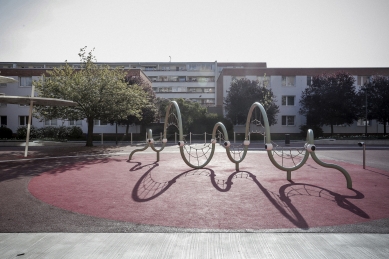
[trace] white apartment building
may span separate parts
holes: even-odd
[[[223,113],[223,102],[232,81],[244,77],[251,80],[257,80],[267,84],[275,94],[280,110],[277,124],[271,127],[271,133],[287,133],[292,134],[299,133],[299,126],[305,123],[305,117],[299,114],[299,102],[302,91],[310,84],[311,76],[342,71],[348,72],[355,77],[357,87],[362,86],[369,76],[380,75],[389,76],[389,68],[268,68],[266,63],[226,63],[214,61],[216,62],[135,62],[103,63],[115,67],[121,67],[129,71],[138,71],[139,75],[150,82],[157,96],[170,99],[175,98],[185,98],[197,102],[206,107],[211,112]],[[18,83],[0,84],[0,94],[23,96],[27,96],[31,94],[32,81],[38,79],[46,70],[63,65],[65,63],[38,63],[16,62],[0,62],[0,75],[12,77],[18,80]],[[0,113],[1,123],[10,128],[15,132],[18,127],[25,125],[29,108],[12,104],[0,104]],[[39,121],[33,117],[33,126],[42,127],[49,125],[66,126],[75,125],[80,126],[85,133],[87,129],[86,121],[63,121],[59,120],[47,121]],[[336,134],[349,133],[363,134],[365,131],[364,120],[359,120],[350,126],[338,125],[334,130]],[[94,133],[115,133],[115,126],[96,121]],[[368,126],[368,133],[383,133],[383,126],[375,121],[369,121]],[[130,129],[135,133],[139,133],[139,126],[135,126]],[[80,68],[80,63],[68,63],[75,68]],[[124,127],[118,127],[118,133],[124,133]],[[325,134],[330,132],[329,127],[323,127]]]

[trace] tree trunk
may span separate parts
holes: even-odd
[[[128,136],[129,126],[129,122],[127,122],[126,125],[126,131],[125,135]]]
[[[88,128],[87,137],[86,146],[88,147],[92,147],[93,145],[93,136],[94,122],[93,118],[87,118]]]

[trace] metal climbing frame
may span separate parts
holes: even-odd
[[[179,129],[179,139],[178,144],[180,148],[180,153],[183,160],[188,166],[197,169],[205,167],[211,160],[215,152],[216,136],[217,130],[220,128],[224,136],[224,142],[223,144],[226,150],[226,153],[230,161],[235,164],[236,171],[239,171],[239,165],[245,158],[250,144],[249,135],[249,131],[252,114],[255,108],[259,108],[263,118],[266,141],[265,147],[270,160],[276,168],[287,172],[287,180],[291,181],[291,172],[301,168],[306,162],[310,155],[315,162],[321,166],[338,170],[345,176],[347,184],[347,188],[352,189],[352,181],[350,176],[346,170],[338,165],[325,163],[318,158],[315,153],[314,137],[313,132],[310,128],[307,133],[306,143],[304,147],[305,151],[306,151],[301,161],[297,164],[294,163],[294,166],[288,167],[279,164],[274,157],[273,145],[271,140],[270,129],[267,114],[264,108],[260,103],[256,102],[251,106],[247,117],[245,133],[245,139],[243,143],[243,150],[239,155],[239,159],[235,159],[230,148],[231,144],[228,138],[227,130],[221,122],[216,123],[212,132],[211,147],[208,146],[208,150],[193,148],[191,147],[187,148],[183,137],[183,132],[181,115],[179,107],[175,101],[171,101],[166,111],[163,140],[162,146],[159,150],[155,148],[151,130],[148,133],[148,142],[144,148],[132,151],[129,157],[130,161],[135,152],[144,151],[150,146],[157,154],[157,161],[159,161],[159,154],[164,148],[166,144],[166,130],[170,125],[168,120],[171,108],[175,107],[177,121],[175,126]],[[206,160],[204,162],[200,162],[200,157]],[[193,164],[193,160],[198,163]],[[283,152],[281,156],[285,156]]]

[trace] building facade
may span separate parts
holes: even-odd
[[[370,76],[378,75],[389,76],[389,68],[268,68],[266,63],[260,62],[256,63],[216,62],[137,62],[103,63],[115,67],[125,68],[129,75],[138,76],[150,84],[158,97],[167,98],[184,98],[197,102],[206,107],[211,112],[224,113],[223,102],[227,94],[232,81],[243,77],[252,80],[256,80],[271,88],[277,99],[277,104],[280,108],[276,125],[271,126],[271,133],[299,133],[299,126],[305,123],[305,117],[299,114],[299,103],[302,91],[309,86],[313,76],[343,71],[353,75],[357,89],[363,85]],[[64,65],[64,63],[54,63],[0,62],[0,75],[12,77],[18,80],[18,83],[0,84],[0,94],[22,96],[30,96],[32,83],[48,70]],[[1,124],[10,128],[15,132],[18,127],[26,124],[29,107],[11,104],[0,104],[0,112]],[[37,127],[52,126],[69,126],[76,125],[81,127],[85,133],[87,129],[86,121],[65,121],[59,120],[43,121],[33,118],[32,124]],[[364,120],[358,120],[352,126],[338,125],[334,130],[336,134],[350,133],[361,134],[365,133]],[[94,133],[115,133],[115,126],[96,121]],[[368,121],[368,133],[383,133],[383,125],[374,121]],[[133,126],[129,131],[139,133],[139,126]],[[76,69],[81,67],[79,63],[67,63]],[[124,133],[125,127],[118,127],[118,133]],[[330,127],[323,127],[325,134],[330,132]]]

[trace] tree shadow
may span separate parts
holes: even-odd
[[[281,186],[278,193],[266,189],[257,179],[255,175],[247,171],[240,171],[234,172],[228,176],[226,180],[222,179],[217,179],[215,172],[211,169],[206,168],[200,169],[192,169],[179,174],[170,180],[165,182],[159,182],[154,180],[152,176],[152,171],[158,166],[157,162],[142,166],[141,162],[128,162],[137,164],[129,170],[133,171],[141,169],[147,166],[150,168],[139,178],[133,189],[132,194],[133,200],[137,202],[146,202],[156,198],[165,192],[175,183],[178,178],[190,176],[205,176],[209,177],[214,188],[220,192],[226,192],[230,191],[234,179],[246,179],[254,182],[266,197],[279,212],[294,225],[301,229],[309,229],[309,226],[303,216],[293,204],[291,198],[296,195],[311,197],[323,198],[334,202],[340,207],[363,218],[368,218],[370,216],[347,199],[363,199],[364,195],[360,192],[354,189],[355,196],[347,196],[339,194],[318,186],[301,183],[297,184],[293,183]]]
[[[113,161],[123,161],[123,159],[116,159],[112,157],[102,156],[89,156],[87,157],[58,157],[52,158],[34,159],[18,160],[0,163],[0,182],[7,181],[17,180],[23,177],[29,177],[38,176],[44,173],[57,174],[64,173],[70,170],[76,170],[81,171],[87,167],[99,164],[107,163]]]

